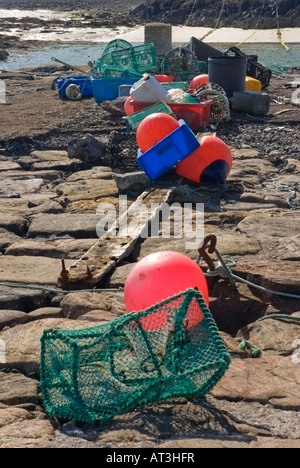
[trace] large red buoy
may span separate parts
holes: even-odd
[[[197,183],[207,183],[224,184],[229,174],[232,167],[232,155],[230,150],[226,143],[218,137],[210,136],[205,136],[200,139],[200,147],[179,163],[176,167],[176,174]]]
[[[206,74],[202,74],[193,78],[189,85],[189,91],[194,91],[197,87],[201,85],[206,84],[209,82],[209,76]]]
[[[148,255],[138,262],[133,268],[129,274],[125,284],[124,295],[125,305],[128,312],[138,311],[142,311],[160,302],[191,288],[198,289],[201,293],[207,305],[209,305],[209,293],[206,279],[200,267],[189,257],[181,253],[170,251],[163,251]],[[156,330],[166,325],[167,319],[167,313],[163,310],[155,313],[155,316],[145,317],[141,319],[143,326],[146,330]],[[192,312],[187,317],[187,327],[190,328],[203,320],[203,314],[198,312]]]
[[[153,113],[144,118],[138,127],[136,135],[137,144],[143,153],[147,151],[174,131],[179,127],[179,123],[175,118],[170,115],[163,113]]]

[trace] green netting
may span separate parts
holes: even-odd
[[[200,74],[207,73],[207,63],[203,61],[199,61],[193,53],[193,52],[188,49],[180,46],[173,49],[167,53],[161,63],[161,72],[164,74],[174,75],[175,76],[174,80],[179,81],[188,81],[192,80],[195,76]]]
[[[79,330],[66,330],[50,329],[45,331],[41,339],[41,387],[45,409],[52,416],[64,419],[92,423],[104,423],[115,416],[149,403],[156,403],[175,397],[205,396],[211,390],[227,370],[230,362],[230,357],[213,319],[200,293],[192,289],[171,298],[143,312],[128,314],[112,322],[91,328]]]
[[[173,112],[168,105],[164,102],[159,102],[133,114],[124,118],[124,119],[129,130],[135,131],[136,132],[139,125],[145,117],[154,113],[164,113],[172,116],[176,118],[175,114]]]
[[[106,77],[112,77],[118,72],[118,77],[125,72],[134,76],[142,76],[144,73],[157,72],[159,68],[158,60],[155,48],[152,43],[135,46],[130,45],[126,47],[126,41],[120,42],[122,43],[112,41],[111,45],[105,49],[101,58],[93,62],[93,73],[102,75]]]

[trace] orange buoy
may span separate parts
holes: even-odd
[[[197,75],[197,76],[193,78],[189,85],[189,91],[194,91],[197,87],[201,85],[206,84],[209,82],[209,76],[206,74],[200,74],[202,75]]]
[[[197,183],[207,183],[224,184],[229,174],[232,167],[232,155],[230,150],[226,143],[218,137],[210,136],[205,136],[200,139],[200,147],[179,163],[176,165],[176,174]]]
[[[136,135],[137,144],[143,153],[147,151],[174,131],[180,126],[178,122],[175,118],[170,115],[163,113],[153,113],[144,118],[138,127]]]
[[[127,116],[129,116],[133,114],[135,112],[133,104],[133,100],[131,96],[129,96],[126,100],[124,104],[124,110]]]

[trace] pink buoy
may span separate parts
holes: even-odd
[[[149,308],[154,305],[191,288],[197,289],[201,292],[205,302],[209,306],[209,293],[206,279],[201,269],[192,259],[181,253],[170,251],[163,251],[148,255],[141,260],[133,267],[126,280],[124,294],[124,299],[127,312],[142,311]],[[163,309],[140,320],[145,330],[157,330],[165,326],[167,319],[167,313]],[[195,308],[196,312],[191,313],[186,319],[188,329],[203,320],[203,314],[199,312],[199,308]],[[167,306],[172,308],[172,303]]]

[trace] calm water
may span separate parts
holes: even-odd
[[[43,65],[53,64],[50,57],[54,57],[72,65],[87,65],[88,61],[98,60],[101,56],[106,43],[88,43],[63,43],[50,45],[34,50],[15,53],[11,53],[7,61],[0,63],[0,69],[13,70],[26,67],[37,67]],[[269,67],[282,66],[289,67],[300,66],[300,43],[298,44],[291,44],[289,50],[285,50],[280,44],[244,44],[239,48],[247,54],[254,54],[258,55],[258,60]],[[223,52],[235,44],[211,44],[216,48]]]
[[[0,62],[0,68],[8,70],[13,70],[25,67],[36,67],[55,63],[50,60],[52,56],[72,65],[87,65],[89,61],[94,61],[101,57],[105,44],[100,42],[96,43],[79,43],[62,43],[45,46],[36,50],[13,53],[9,56],[8,60],[4,62]],[[244,53],[258,55],[258,60],[262,63],[272,68],[276,65],[289,67],[300,66],[300,44],[291,44],[289,50],[285,50],[280,44],[269,44],[263,43],[261,44],[243,44],[240,48]],[[223,52],[236,44],[212,44],[212,46]],[[137,46],[137,43],[132,44]]]

